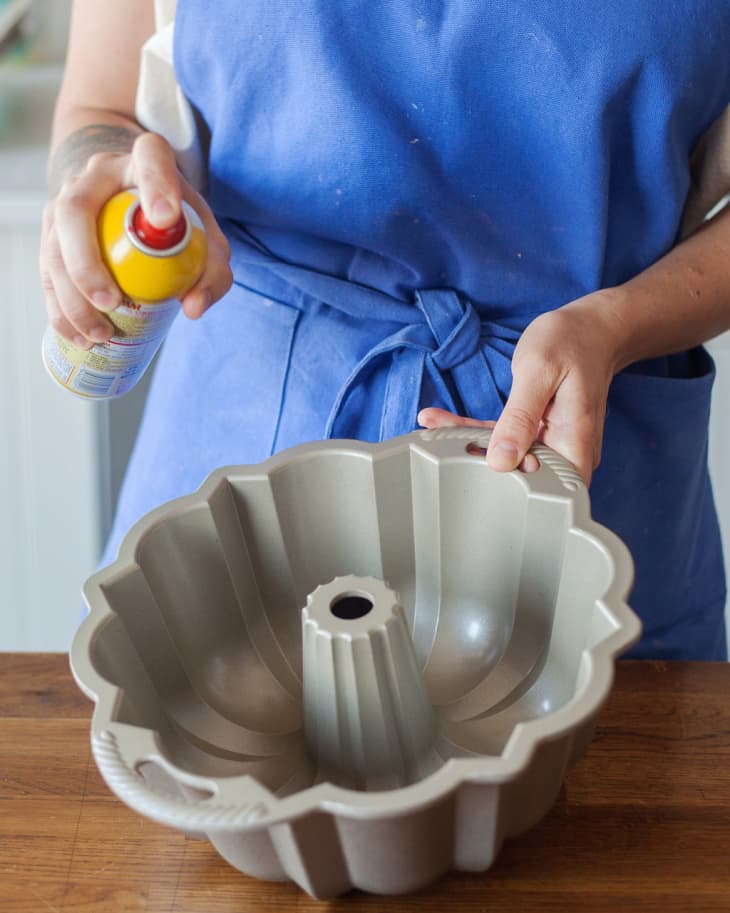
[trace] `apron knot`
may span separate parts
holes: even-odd
[[[241,283],[305,311],[313,301],[320,301],[358,321],[380,321],[395,328],[359,360],[337,393],[324,430],[324,437],[358,437],[360,417],[355,395],[375,370],[385,370],[387,377],[379,406],[372,402],[368,408],[381,409],[380,441],[412,431],[421,406],[438,404],[452,412],[476,418],[498,418],[511,384],[511,355],[522,330],[533,316],[520,311],[508,321],[483,321],[472,302],[452,289],[423,289],[414,291],[414,302],[405,302],[378,290],[279,259],[241,225],[227,221],[227,233],[232,243],[232,266]],[[428,377],[430,388],[424,391],[424,380]]]
[[[436,347],[430,356],[434,364],[441,371],[451,370],[469,359],[479,351],[482,332],[482,325],[478,314],[469,300],[462,301],[455,291],[447,289],[420,290],[415,293],[417,305],[422,312],[436,343]]]
[[[330,414],[326,430],[326,437],[355,436],[349,429],[354,417],[348,407],[351,393],[362,383],[377,361],[388,358],[388,376],[382,408],[379,436],[382,440],[413,430],[417,413],[422,406],[437,404],[423,400],[423,382],[427,374],[440,405],[452,412],[478,418],[499,417],[511,380],[510,359],[521,329],[482,320],[472,303],[450,288],[415,291],[415,307],[408,322],[370,350],[354,369],[340,390]]]

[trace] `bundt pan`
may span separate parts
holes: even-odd
[[[483,460],[489,431],[457,428],[417,432],[380,444],[335,440],[293,448],[260,464],[218,470],[192,495],[170,502],[147,515],[128,533],[116,561],[87,581],[84,591],[90,610],[73,643],[71,661],[76,681],[96,705],[92,726],[93,755],[110,789],[136,812],[210,841],[231,865],[257,878],[295,881],[312,896],[325,899],[355,888],[387,895],[417,889],[448,870],[483,871],[492,864],[503,841],[533,826],[553,804],[567,769],[583,753],[612,682],[615,658],[640,637],[640,622],[624,602],[633,575],[630,554],[616,536],[591,520],[587,490],[571,465],[542,444],[533,446],[541,466],[535,473],[495,473]]]

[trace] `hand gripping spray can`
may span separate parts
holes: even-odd
[[[93,399],[109,399],[121,396],[130,390],[145,372],[179,310],[179,300],[198,280],[205,265],[207,246],[204,228],[196,212],[183,201],[181,219],[171,228],[160,230],[148,223],[141,208],[137,190],[125,190],[108,200],[99,216],[98,237],[102,258],[123,294],[121,305],[106,315],[115,328],[111,339],[86,350],[72,345],[48,326],[43,338],[42,355],[44,364],[51,377],[68,390],[80,396]]]

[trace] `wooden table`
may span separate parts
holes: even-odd
[[[585,911],[591,913],[730,911],[730,664],[620,662],[614,692],[600,719],[597,734],[588,753],[572,771],[553,810],[539,826],[504,847],[493,869],[482,875],[453,874],[412,896],[378,897],[354,892],[328,904],[314,901],[291,884],[258,882],[229,867],[207,843],[190,839],[132,813],[107,790],[96,769],[89,749],[90,704],[76,688],[64,655],[0,654],[0,912],[5,913],[241,913],[267,911],[320,911],[469,913],[530,913],[534,911]]]

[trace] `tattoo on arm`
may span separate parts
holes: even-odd
[[[116,125],[102,124],[91,124],[74,131],[59,145],[52,159],[49,170],[49,189],[52,194],[58,192],[63,181],[79,175],[92,155],[99,152],[109,152],[128,153],[140,131]]]

